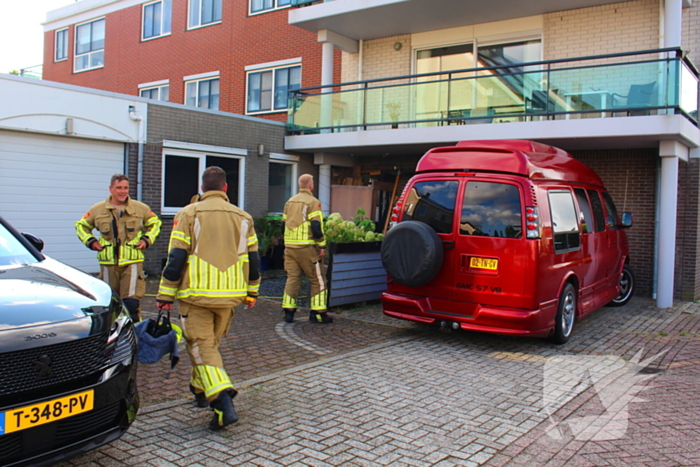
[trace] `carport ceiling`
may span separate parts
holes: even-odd
[[[548,13],[618,3],[622,2],[607,0],[491,0],[487,2],[482,0],[376,0],[372,2],[353,0],[336,0],[303,8],[290,10],[289,23],[313,32],[327,29],[356,40],[368,40],[404,34],[417,33],[543,14]]]

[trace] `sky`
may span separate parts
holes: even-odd
[[[3,45],[0,49],[0,73],[7,73],[11,71],[42,64],[43,60],[43,29],[41,25],[46,19],[46,12],[74,3],[75,0],[0,0],[0,41]]]

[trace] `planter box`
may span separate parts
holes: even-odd
[[[330,287],[328,305],[330,307],[359,302],[380,299],[382,292],[386,291],[387,277],[386,272],[382,265],[380,254],[381,242],[364,242],[360,243],[331,243],[329,250],[329,265],[327,271],[327,276]]]

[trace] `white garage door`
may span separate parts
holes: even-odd
[[[87,211],[91,205],[105,199],[109,195],[108,188],[111,175],[124,172],[124,145],[120,143],[98,141],[0,130],[0,214],[20,231],[31,233],[41,238],[45,244],[44,253],[54,258],[87,272],[98,272],[98,267],[95,253],[87,249],[78,239],[75,233],[74,225]]]

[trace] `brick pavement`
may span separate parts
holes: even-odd
[[[255,309],[238,311],[230,338],[223,347],[224,360],[240,391],[235,403],[241,421],[223,432],[213,433],[204,428],[210,417],[208,409],[195,409],[187,390],[189,366],[186,358],[170,373],[165,362],[139,367],[139,387],[144,403],[134,425],[120,440],[60,465],[195,465],[212,466],[223,465],[478,466],[615,466],[619,465],[682,466],[700,465],[700,315],[698,304],[678,303],[670,310],[657,310],[649,299],[634,299],[624,308],[603,308],[575,325],[573,338],[564,346],[555,346],[538,339],[511,338],[466,332],[440,333],[432,328],[384,317],[377,305],[335,313],[336,322],[330,326],[314,325],[300,318],[295,324],[282,324],[278,303],[263,300]],[[631,392],[613,392],[631,378],[639,380]],[[584,422],[594,427],[602,421],[608,424],[594,432],[580,428]],[[553,394],[557,402],[547,402]]]

